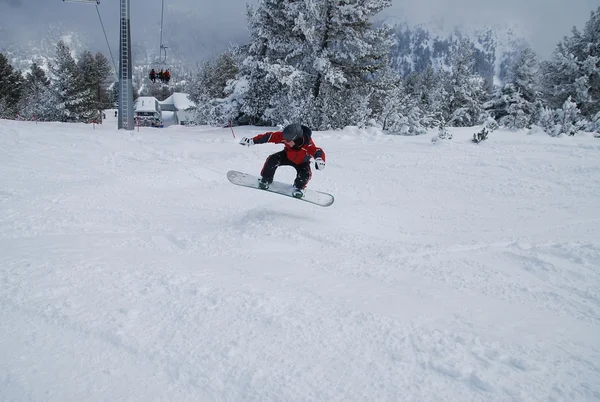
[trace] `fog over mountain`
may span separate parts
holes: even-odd
[[[242,42],[247,40],[246,19],[246,1],[234,0],[207,1],[187,0],[165,0],[163,30],[163,42],[173,53],[189,53],[188,60],[203,60],[211,57],[227,48],[229,42]],[[0,52],[9,47],[29,46],[29,42],[39,42],[51,26],[66,32],[75,31],[85,37],[91,50],[108,52],[101,24],[94,4],[70,3],[57,0],[0,0]],[[149,51],[159,53],[161,14],[161,1],[131,0],[132,44],[134,48],[146,47]],[[98,8],[113,52],[118,48],[119,1],[102,1]]]
[[[491,0],[420,0],[416,2],[408,0],[392,0],[393,5],[383,13],[400,20],[415,24],[428,22],[437,24],[448,30],[456,26],[469,28],[477,28],[487,25],[506,26],[517,27],[541,58],[547,58],[563,36],[570,34],[573,25],[581,28],[589,18],[591,11],[596,9],[600,4],[600,0],[505,0],[501,1]]]
[[[505,0],[501,2],[488,0],[393,0],[393,5],[382,13],[381,18],[391,21],[413,24],[433,24],[448,31],[456,26],[467,28],[475,28],[490,24],[517,27],[541,58],[547,58],[558,41],[565,35],[569,34],[573,26],[582,27],[592,10],[599,5],[598,0]],[[164,0],[163,42],[173,55],[179,55],[189,61],[203,61],[223,51],[232,42],[246,42],[248,35],[246,24],[246,4],[256,4],[258,0]],[[89,50],[109,53],[95,6],[91,4],[71,3],[55,0],[0,0],[0,52],[12,48],[26,47],[31,43],[39,43],[51,25],[55,31],[74,31],[87,41]],[[131,17],[133,36],[133,45],[136,50],[145,49],[150,57],[154,57],[159,53],[161,13],[161,0],[131,0]],[[119,4],[117,0],[103,0],[98,8],[106,29],[113,52],[117,50]]]

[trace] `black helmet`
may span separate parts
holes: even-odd
[[[287,141],[292,141],[302,137],[303,135],[303,129],[301,125],[299,124],[289,124],[291,125],[286,126],[283,131],[283,138]]]

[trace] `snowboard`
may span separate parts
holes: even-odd
[[[237,185],[282,195],[302,201],[325,207],[332,205],[334,201],[333,195],[315,190],[309,189],[304,189],[305,195],[301,198],[292,197],[292,191],[293,185],[275,181],[273,181],[268,189],[259,189],[258,182],[261,177],[237,171],[227,171],[227,177],[230,182]]]

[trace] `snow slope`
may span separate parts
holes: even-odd
[[[266,156],[282,147],[273,144],[246,148],[236,144],[240,137],[266,131],[256,127],[235,128],[235,140],[229,128],[194,127],[140,128],[140,132],[117,131],[113,126],[0,121],[0,401],[384,401],[599,401],[600,395],[600,141],[584,134],[570,139],[496,131],[479,146],[469,142],[476,129],[453,129],[454,140],[431,143],[431,136],[401,137],[354,129],[314,133],[315,142],[328,153],[327,170],[314,172],[309,186],[335,194],[336,202],[324,209],[292,199],[231,185],[224,175],[229,168],[258,174]],[[293,170],[281,167],[276,179],[293,180]]]

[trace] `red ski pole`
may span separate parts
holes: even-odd
[[[229,124],[232,132],[233,138],[236,138],[234,132],[231,121],[229,121]]]

